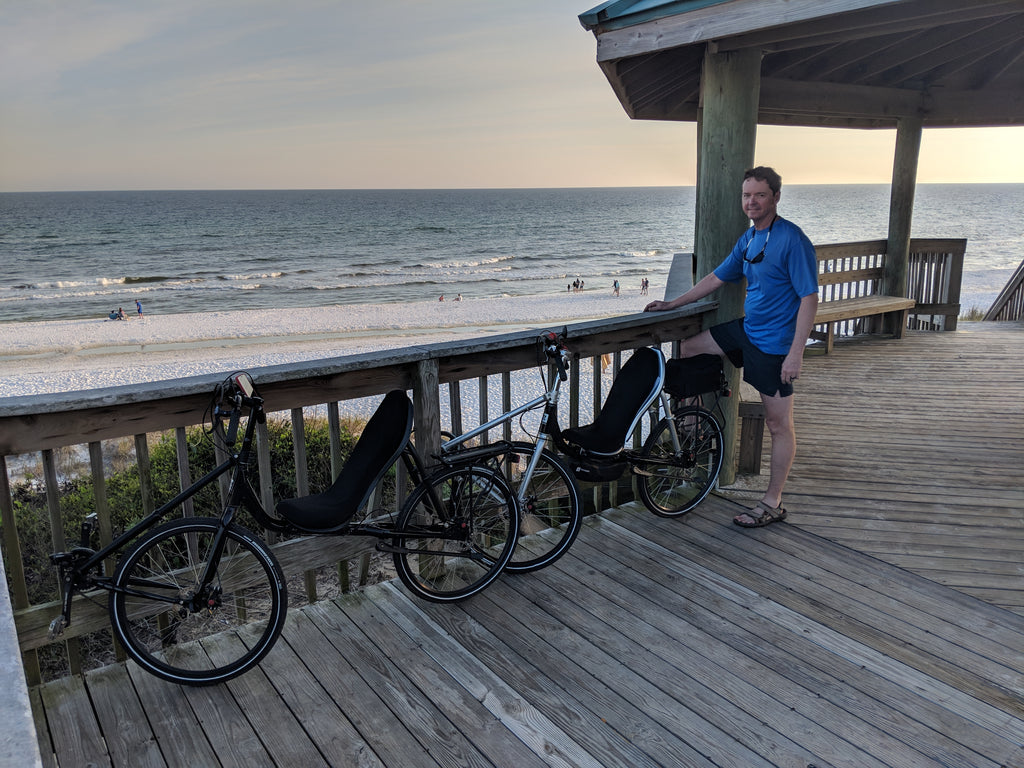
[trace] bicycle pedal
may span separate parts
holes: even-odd
[[[48,639],[51,640],[55,639],[62,634],[67,624],[63,614],[53,619],[50,623],[48,631]]]

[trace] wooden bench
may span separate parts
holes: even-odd
[[[824,340],[826,353],[832,352],[836,327],[841,322],[861,318],[881,317],[885,323],[883,327],[891,330],[895,338],[902,338],[903,332],[907,325],[909,312],[917,303],[912,299],[883,295],[866,295],[857,297],[825,301],[820,301],[815,318],[815,326],[825,326],[825,331],[812,331],[811,338]]]
[[[867,242],[818,246],[816,250],[819,269],[820,299],[811,338],[825,341],[825,353],[832,351],[837,330],[841,328],[849,332],[878,332],[886,328],[900,339],[907,324],[909,313],[916,303],[913,299],[880,294],[884,270],[886,240]]]

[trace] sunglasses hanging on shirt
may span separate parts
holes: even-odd
[[[779,217],[775,216],[769,226],[767,234],[763,245],[759,253],[752,258],[748,258],[747,253],[744,253],[743,260],[751,264],[756,264],[762,261],[765,256],[765,249],[769,241],[774,221]],[[753,241],[753,236],[746,249],[749,253],[749,248]]]

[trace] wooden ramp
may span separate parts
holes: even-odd
[[[721,766],[725,767],[1024,766],[1024,618],[787,524],[747,532],[729,524],[737,505],[715,496],[685,520],[663,520],[632,504],[590,520],[564,560],[536,574],[504,577],[482,595],[455,607],[416,602],[394,583],[292,612],[283,637],[258,670],[214,688],[187,689],[163,683],[129,665],[117,665],[34,689],[37,724],[48,765],[185,766],[543,766]]]

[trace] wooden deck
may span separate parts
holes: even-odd
[[[957,333],[910,332],[901,342],[880,338],[840,342],[837,354],[808,358],[797,396],[798,455],[785,494],[786,507],[794,511],[789,521],[804,529],[992,603],[1024,615],[1024,322],[962,322]],[[770,441],[766,434],[762,479],[754,487],[766,485]]]
[[[657,519],[633,503],[589,520],[573,550],[557,564],[531,576],[505,577],[479,597],[458,606],[424,605],[391,583],[291,613],[285,634],[259,670],[215,688],[187,689],[167,685],[128,665],[116,665],[31,691],[46,765],[191,766],[679,766],[1023,767],[1024,763],[1024,617],[1021,613],[1024,486],[1021,455],[1024,324],[1003,325],[840,346],[832,356],[808,359],[799,400],[801,453],[787,497],[791,522],[749,532],[729,524],[738,503],[714,496],[683,521]]]

